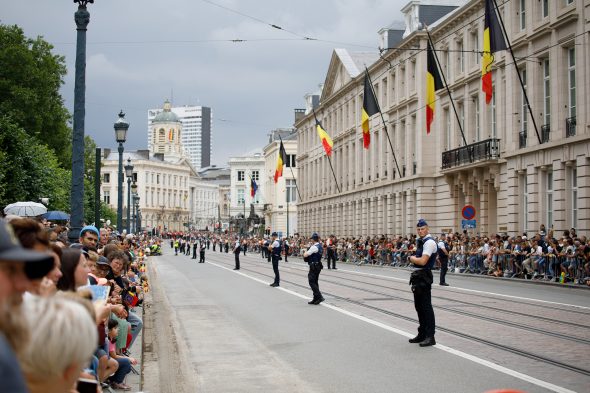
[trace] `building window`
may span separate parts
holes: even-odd
[[[569,117],[576,117],[576,69],[575,48],[573,47],[568,50],[568,86],[569,92],[568,96],[569,106]]]
[[[110,204],[110,191],[103,191],[103,202],[106,204]]]
[[[473,101],[475,104],[475,142],[479,142],[481,137],[480,117],[479,96],[479,95],[473,97]]]
[[[259,181],[259,171],[257,170],[253,170],[251,175],[253,180],[258,181]]]
[[[145,175],[145,180],[146,184],[149,183],[149,173],[146,172]]]
[[[523,215],[523,231],[526,232],[528,227],[528,208],[529,197],[528,192],[527,175],[525,174],[521,176],[522,191],[523,189],[522,196],[522,205],[520,206],[526,207],[522,209]]]
[[[104,173],[103,178],[103,182],[106,183],[110,183],[110,173]]]
[[[521,111],[520,115],[521,127],[519,138],[520,139],[519,143],[519,147],[522,148],[526,147],[527,132],[528,126],[528,122],[527,107],[525,93],[527,86],[527,74],[526,69],[520,70],[523,86],[524,89],[520,92],[521,97]]]
[[[497,136],[497,114],[496,97],[496,93],[494,88],[492,96],[491,109],[491,122],[492,138],[496,138]]]
[[[479,64],[481,55],[479,51],[479,37],[477,29],[472,35],[472,48],[474,48],[474,55],[473,53],[474,64],[480,65]]]
[[[550,229],[553,225],[553,173],[551,170],[547,172],[547,197],[546,201],[547,217],[546,227]]]
[[[544,18],[548,17],[549,13],[549,0],[542,0],[542,18]]]
[[[543,85],[544,93],[544,125],[550,125],[551,100],[550,93],[550,76],[549,59],[544,59],[543,64],[543,69],[544,81]]]
[[[237,189],[237,203],[240,204],[244,204],[245,202],[244,193],[244,189]]]
[[[519,3],[519,7],[520,19],[519,17],[520,25],[520,30],[524,30],[526,27],[526,0],[520,0]]]
[[[445,150],[448,151],[451,149],[451,119],[450,115],[449,108],[444,108],[443,111],[443,117],[446,125],[445,128],[445,140],[444,142]]]
[[[160,174],[157,174],[156,180],[156,184],[160,184]]]
[[[244,181],[245,177],[245,171],[243,170],[239,170],[237,171],[238,181]]]
[[[459,67],[459,72],[462,73],[464,72],[464,57],[463,46],[463,42],[462,40],[457,42],[458,59]]]
[[[572,214],[571,218],[572,222],[571,227],[577,228],[578,210],[578,197],[577,174],[577,168],[573,167],[571,171],[571,186],[572,210]]]
[[[135,183],[137,183],[138,179],[138,175],[137,173],[133,173],[132,176],[132,181]]]
[[[287,179],[286,182],[286,202],[296,202],[297,200],[296,185],[296,180],[294,179]]]
[[[296,167],[296,155],[294,154],[287,154],[287,162],[285,163],[287,167]]]

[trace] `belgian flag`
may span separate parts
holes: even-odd
[[[254,198],[256,194],[258,187],[257,183],[256,182],[252,177],[251,179],[251,190],[250,194],[252,198]]]
[[[482,89],[486,96],[486,105],[491,102],[493,91],[491,66],[494,62],[494,58],[493,54],[498,51],[507,49],[507,46],[503,36],[496,11],[493,7],[492,0],[485,0],[485,15],[484,24],[483,45],[482,68]]]
[[[325,131],[320,122],[315,116],[315,112],[314,111],[314,116],[316,124],[316,128],[318,135],[319,136],[327,156],[331,156],[332,149],[333,145],[333,142],[328,133]]]
[[[287,155],[284,148],[283,142],[281,140],[280,144],[277,163],[274,178],[274,182],[276,183],[278,182],[278,178],[282,176],[283,170],[283,165],[286,163],[287,159]]]
[[[370,117],[377,113],[380,113],[380,109],[376,98],[373,92],[369,75],[367,68],[364,83],[364,91],[363,104],[361,118],[362,122],[363,138],[363,142],[364,148],[368,149],[370,144],[369,121]]]
[[[442,82],[440,74],[430,42],[427,42],[427,64],[426,87],[426,98],[427,102],[426,111],[426,120],[427,134],[430,134],[430,128],[434,118],[436,96],[435,98],[435,92],[443,88],[444,86]]]

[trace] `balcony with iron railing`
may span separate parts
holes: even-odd
[[[526,148],[527,144],[527,132],[525,131],[521,131],[520,130],[518,139],[519,141],[519,148]]]
[[[542,143],[546,143],[550,141],[550,125],[548,124],[541,126],[541,141]]]
[[[478,142],[442,153],[442,169],[445,170],[471,164],[499,158],[499,154],[500,148],[499,139],[491,138],[486,140]]]
[[[567,118],[566,121],[566,138],[571,137],[576,135],[576,116],[572,116],[574,117]]]

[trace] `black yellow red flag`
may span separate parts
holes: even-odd
[[[381,112],[376,98],[373,92],[369,75],[368,70],[366,72],[364,83],[364,91],[363,104],[361,116],[362,129],[363,133],[363,144],[364,148],[368,149],[370,144],[370,137],[369,120],[371,116],[375,114]]]
[[[486,96],[486,105],[491,102],[493,91],[491,67],[494,61],[494,53],[501,50],[506,50],[507,46],[503,36],[496,11],[493,6],[492,0],[485,0],[485,14],[484,25],[483,44],[482,67],[482,89]]]
[[[433,122],[435,109],[435,100],[436,102],[435,92],[443,88],[444,87],[434,55],[433,49],[429,41],[427,44],[427,63],[426,86],[426,98],[427,102],[426,111],[426,118],[427,134],[429,134],[432,122]]]
[[[287,155],[282,141],[281,140],[278,155],[277,163],[274,176],[274,182],[276,183],[278,182],[278,178],[282,176],[283,170],[283,165],[286,164],[287,160]]]

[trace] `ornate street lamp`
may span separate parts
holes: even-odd
[[[119,156],[118,177],[118,198],[117,221],[117,231],[121,234],[123,225],[122,223],[123,219],[123,193],[122,189],[123,185],[123,153],[124,149],[123,144],[126,140],[126,137],[129,126],[129,123],[124,119],[125,113],[121,110],[119,114],[119,118],[114,125],[116,140],[119,144],[118,149]]]
[[[138,225],[137,227],[138,222],[137,217],[138,219],[139,203],[139,196],[137,193],[137,186],[134,182],[132,186],[132,191],[135,187],[135,191],[133,191],[133,198],[132,196],[133,201],[133,205],[134,213],[133,211],[134,217],[134,225],[133,232],[136,233],[138,232]]]
[[[71,215],[70,220],[71,226],[68,236],[71,243],[77,242],[79,238],[79,234],[84,220],[84,148],[84,142],[85,132],[84,128],[85,114],[85,80],[86,58],[86,36],[87,26],[90,19],[90,15],[86,7],[87,3],[93,3],[94,0],[74,0],[78,5],[78,9],[75,13],[75,21],[77,28],[77,40],[76,49],[75,72],[74,108],[73,121],[72,144],[72,168],[70,198],[71,208]]]
[[[130,233],[131,207],[131,182],[133,175],[133,166],[130,159],[128,157],[127,164],[124,168],[125,170],[125,174],[127,178],[127,216],[126,229],[128,234]]]

